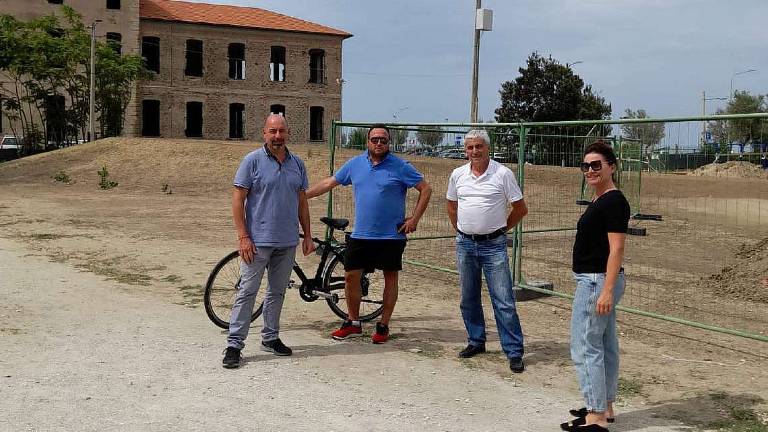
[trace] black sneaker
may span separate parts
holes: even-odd
[[[233,347],[226,347],[225,354],[223,360],[223,367],[225,368],[232,369],[240,367],[242,358],[241,355],[241,350]]]
[[[521,373],[525,370],[525,366],[522,358],[520,357],[514,357],[509,359],[509,364],[510,368],[513,373]]]
[[[292,352],[291,348],[287,347],[279,338],[274,340],[268,341],[262,341],[261,346],[261,351],[271,352],[278,356],[291,356]]]
[[[477,345],[469,344],[457,355],[461,358],[470,358],[478,354],[487,352],[484,344]]]

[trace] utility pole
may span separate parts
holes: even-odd
[[[725,100],[728,98],[718,97],[714,97],[706,98],[706,91],[702,91],[702,115],[704,118],[707,114],[706,107],[706,100]],[[701,138],[702,148],[707,142],[706,138],[707,130],[707,122],[702,120],[702,134]]]
[[[90,58],[90,69],[89,100],[89,123],[88,140],[89,142],[95,139],[95,128],[94,124],[95,108],[95,57],[96,35],[96,24],[102,20],[94,20],[91,26],[91,35]]]
[[[481,8],[482,0],[476,0],[475,24],[474,39],[474,52],[473,59],[472,80],[471,109],[470,120],[473,124],[477,122],[478,98],[478,85],[479,63],[479,54],[481,30],[477,27],[477,13]]]

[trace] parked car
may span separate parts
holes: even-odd
[[[0,160],[9,160],[18,158],[20,155],[21,146],[20,145],[20,141],[17,137],[9,135],[4,135],[0,141]]]
[[[446,149],[448,150],[444,150],[439,153],[439,157],[453,159],[466,159],[466,154],[464,149]]]
[[[513,160],[512,155],[502,152],[495,152],[491,154],[491,159],[501,163],[505,163],[512,162]]]

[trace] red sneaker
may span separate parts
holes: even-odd
[[[344,340],[349,338],[358,337],[362,336],[362,330],[361,326],[357,326],[353,325],[351,321],[348,320],[343,322],[342,326],[331,334],[331,337],[336,340]]]
[[[389,330],[388,326],[381,323],[377,321],[375,331],[372,336],[372,343],[376,344],[380,344],[384,343],[388,340],[389,334]]]

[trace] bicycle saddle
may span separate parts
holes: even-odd
[[[334,229],[341,230],[345,229],[349,224],[349,220],[341,218],[336,218],[320,217],[320,221]]]

